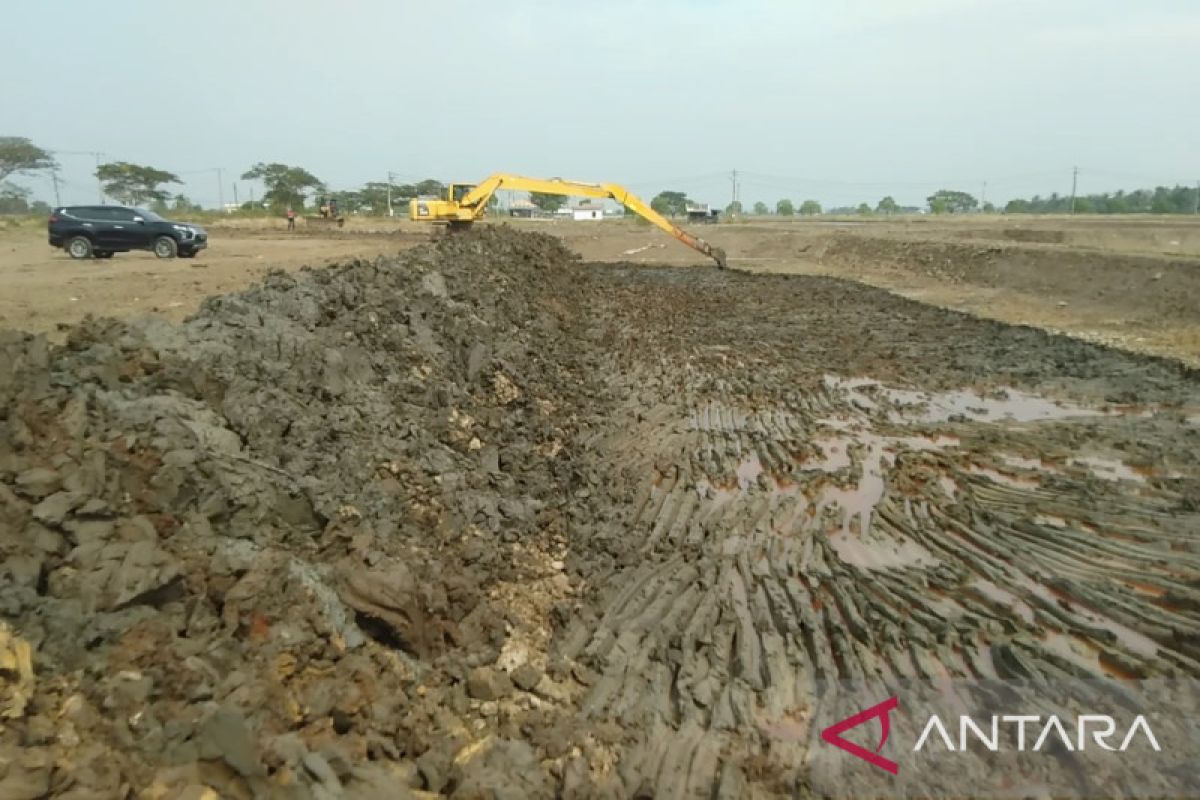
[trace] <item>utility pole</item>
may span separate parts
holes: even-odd
[[[57,171],[57,169],[51,169],[51,178],[53,186],[56,206],[61,206],[61,200],[59,190],[59,181]]]
[[[1079,169],[1076,165],[1073,169],[1072,188],[1071,194],[1070,213],[1074,215],[1076,204],[1077,180],[1079,172]]]
[[[735,168],[731,173],[731,215],[735,214],[738,191],[737,180],[737,171]]]
[[[390,171],[387,174],[387,200],[388,216],[393,217],[394,215],[392,203],[392,189],[394,178],[394,173]]]
[[[218,210],[223,212],[224,210],[222,169],[220,168],[216,168],[218,183]]]
[[[983,180],[981,194],[980,209],[982,212],[983,206],[987,205],[987,182]]]
[[[235,181],[232,185],[233,191],[234,205],[238,207],[238,193],[237,184]]]
[[[103,185],[100,179],[99,172],[101,161],[105,154],[98,151],[78,151],[58,150],[53,152],[60,154],[83,156],[92,156],[95,160],[99,202],[103,206],[105,199],[103,189]]]

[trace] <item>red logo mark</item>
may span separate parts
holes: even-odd
[[[820,735],[824,741],[848,752],[869,763],[894,775],[898,774],[898,765],[878,754],[886,742],[890,731],[890,712],[898,707],[898,697],[892,697],[876,705],[839,722],[823,730]],[[881,720],[882,735],[879,745],[873,752],[841,737],[842,733],[877,717]]]

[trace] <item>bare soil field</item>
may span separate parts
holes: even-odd
[[[29,231],[0,238],[4,321],[55,335],[0,332],[0,797],[721,797],[794,797],[879,792],[850,757],[821,772],[821,686],[961,681],[1200,679],[1200,375],[1195,371],[1200,281],[1191,224],[1129,221],[1130,233],[1090,238],[1077,221],[979,222],[741,223],[703,230],[738,270],[718,271],[657,231],[632,223],[492,225],[431,243],[407,222],[323,236],[215,226],[208,268],[136,255],[85,263],[35,251]],[[1061,771],[1027,761],[1009,776],[1025,794],[1098,796],[1115,785],[1103,764]],[[1161,796],[1185,794],[1193,750],[1180,761],[1129,766]],[[942,793],[968,794],[991,777],[963,762]]]
[[[253,230],[233,227],[215,234],[214,246],[191,260],[162,261],[149,252],[122,253],[109,260],[73,261],[65,252],[48,247],[43,230],[26,228],[0,232],[0,280],[5,288],[0,296],[0,327],[54,333],[59,325],[81,321],[88,314],[126,318],[147,313],[178,321],[195,311],[203,297],[244,288],[274,269],[294,270],[304,266],[320,266],[397,251],[414,242],[428,240],[428,234],[393,232],[389,235],[288,234],[284,227],[277,230],[258,224]]]
[[[1164,355],[1200,366],[1200,220],[1176,217],[907,217],[890,219],[761,219],[702,228],[698,232],[726,249],[735,268],[745,271],[832,275],[885,288],[912,299],[1015,324],[1025,324],[1139,352]],[[40,228],[0,231],[0,275],[7,289],[0,299],[0,326],[49,332],[92,313],[124,317],[148,312],[176,320],[186,317],[209,294],[245,287],[272,269],[290,270],[391,253],[428,241],[433,235],[426,227],[403,220],[353,218],[338,232],[301,229],[289,235],[283,220],[226,220],[212,226],[213,246],[194,262],[160,262],[148,253],[120,254],[114,262],[76,262],[47,246]],[[646,224],[630,220],[595,223],[513,221],[516,229],[546,232],[559,237],[586,260],[674,264],[698,264],[696,256]]]

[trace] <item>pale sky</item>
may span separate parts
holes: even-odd
[[[217,166],[223,169],[224,200],[247,199],[251,184],[236,180],[255,161],[277,161],[306,167],[335,189],[350,189],[395,171],[401,179],[477,180],[494,171],[623,183],[648,197],[662,189],[686,190],[694,199],[723,205],[730,200],[730,170],[740,170],[742,201],[815,198],[828,205],[876,201],[886,193],[914,206],[938,187],[979,193],[985,180],[989,200],[1070,191],[1072,165],[1081,167],[1079,193],[1200,180],[1200,2],[1193,0],[617,0],[404,1],[170,2],[59,0],[8,4],[1,35],[8,76],[0,82],[0,135],[19,135],[58,151],[91,151],[176,172],[188,180],[182,191],[205,205],[217,204]],[[92,156],[63,154],[63,203],[97,202]],[[49,180],[16,178],[53,203]]]

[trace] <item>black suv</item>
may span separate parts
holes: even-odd
[[[111,258],[114,253],[135,250],[150,250],[160,258],[192,257],[209,243],[206,232],[197,225],[172,222],[144,209],[104,205],[63,207],[54,210],[48,221],[49,244],[54,247],[62,247],[74,259]]]

